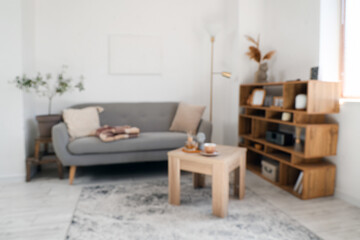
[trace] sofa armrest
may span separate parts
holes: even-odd
[[[65,123],[61,122],[53,127],[52,130],[52,141],[54,150],[57,156],[64,166],[70,166],[71,160],[71,155],[67,149],[67,146],[70,140],[67,129]]]
[[[202,119],[201,119],[198,129],[197,133],[198,132],[203,132],[206,136],[206,142],[211,142],[212,128],[212,123],[206,120]]]

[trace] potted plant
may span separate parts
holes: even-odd
[[[83,80],[83,76],[80,76],[79,80],[74,84],[72,78],[64,76],[68,66],[63,66],[61,73],[58,74],[56,79],[53,79],[51,74],[46,74],[45,77],[40,73],[34,78],[30,78],[25,75],[21,77],[17,76],[13,82],[17,88],[26,92],[33,92],[41,97],[46,97],[48,100],[48,114],[36,116],[40,137],[46,138],[51,137],[51,130],[53,126],[61,121],[62,116],[58,114],[51,114],[52,105],[52,101],[55,96],[60,96],[74,89],[78,89],[80,91],[84,90]]]
[[[262,57],[262,55],[259,46],[260,41],[259,36],[257,41],[253,38],[249,36],[245,36],[247,40],[254,44],[256,46],[250,46],[249,48],[249,52],[246,53],[247,57],[248,55],[250,59],[252,59],[258,63],[258,70],[255,74],[255,82],[257,83],[266,82],[267,80],[267,75],[268,65],[266,61],[266,60],[270,60],[275,53],[275,51],[271,51],[266,54]]]

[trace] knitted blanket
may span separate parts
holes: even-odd
[[[136,127],[132,127],[127,125],[123,126],[117,126],[113,127],[106,125],[102,127],[98,129],[97,128],[95,135],[100,138],[103,142],[108,142],[115,141],[120,139],[124,139],[133,138],[138,136],[140,132],[140,129]]]

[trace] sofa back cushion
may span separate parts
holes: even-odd
[[[99,103],[81,104],[70,107],[73,108],[83,108],[91,106],[99,106],[105,109],[103,112],[99,114],[100,118],[100,126],[107,125],[113,126],[128,125],[139,127],[141,132],[147,132],[168,131],[169,129],[177,109],[178,103],[174,102],[141,102],[137,103]]]

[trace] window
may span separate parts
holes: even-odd
[[[342,0],[341,19],[341,39],[340,74],[340,78],[342,81],[342,96],[345,98],[360,98],[360,29],[359,25],[360,21],[360,0]]]

